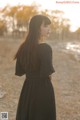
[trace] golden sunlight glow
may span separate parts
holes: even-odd
[[[0,7],[3,7],[8,4],[11,5],[20,5],[18,4],[31,5],[34,1],[35,3],[40,5],[40,9],[42,9],[55,10],[56,9],[64,11],[65,15],[64,13],[64,17],[69,18],[71,22],[71,31],[75,31],[79,26],[80,28],[80,13],[79,15],[80,7],[80,0],[74,0],[75,3],[71,3],[71,1],[73,0],[10,0],[12,1],[8,0],[4,0],[6,1],[3,1],[0,3]],[[66,3],[64,2],[67,1]],[[69,1],[70,3],[68,3]],[[64,3],[61,3],[62,2]]]

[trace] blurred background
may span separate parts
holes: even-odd
[[[50,18],[52,22],[51,27],[52,31],[50,36],[47,38],[46,42],[51,45],[53,52],[53,65],[55,69],[56,72],[52,75],[52,83],[54,87],[56,100],[57,118],[57,120],[80,120],[80,13],[79,15],[80,7],[80,0],[73,0],[75,1],[65,0],[35,0],[2,0],[0,4],[0,112],[4,112],[4,111],[8,112],[9,116],[9,120],[15,120],[17,106],[19,97],[25,78],[25,76],[19,77],[15,76],[15,61],[13,59],[16,52],[21,43],[25,40],[27,33],[29,21],[32,16],[37,14],[41,14],[46,15]]]
[[[27,31],[28,23],[30,18],[34,15],[40,13],[38,14],[43,14],[49,16],[52,21],[52,34],[51,38],[54,39],[58,39],[56,40],[63,39],[61,40],[68,39],[80,39],[80,33],[79,35],[80,29],[80,16],[79,12],[80,8],[80,4],[79,1],[75,1],[72,3],[60,3],[61,0],[55,1],[57,0],[50,0],[45,1],[31,0],[30,1],[24,0],[25,1],[21,0],[22,1],[17,0],[12,1],[4,0],[0,5],[0,36],[9,36],[20,37],[24,35]]]

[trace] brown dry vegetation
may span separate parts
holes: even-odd
[[[57,118],[57,120],[80,120],[80,62],[74,59],[74,57],[69,54],[67,54],[61,50],[57,44],[57,42],[53,41],[51,44],[53,48],[53,64],[56,72],[52,76],[52,83],[54,87],[56,100]],[[20,39],[16,39],[6,38],[7,39],[1,38],[0,41],[0,86],[2,87],[3,91],[6,91],[6,93],[4,97],[0,99],[0,112],[4,112],[4,111],[8,112],[9,116],[9,120],[15,120],[17,106],[20,93],[20,91],[21,91],[25,76],[21,77],[18,77],[14,75],[15,71],[15,61],[13,61],[13,57],[18,48],[18,47],[22,41]]]

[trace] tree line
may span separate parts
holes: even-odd
[[[53,38],[58,40],[71,39],[80,39],[80,26],[75,32],[71,32],[70,29],[70,20],[68,18],[64,18],[64,16],[63,18],[64,12],[60,10],[46,10],[48,9],[43,10],[39,10],[37,5],[30,5],[32,6],[24,5],[12,6],[12,7],[8,5],[6,6],[0,10],[0,36],[6,35],[10,34],[14,36],[22,36],[27,33],[29,19],[34,15],[39,14],[47,15],[51,20],[52,22],[51,26],[52,32],[50,38],[53,39]]]

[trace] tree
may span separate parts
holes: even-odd
[[[33,7],[32,5],[30,6],[21,5],[17,6],[12,6],[14,7],[9,6],[5,6],[2,10],[4,20],[6,20],[9,27],[10,29],[11,27],[14,34],[16,30],[17,31],[18,35],[20,30],[23,31],[27,29],[27,25],[30,18],[32,16],[36,14],[37,14],[37,5],[36,7],[33,3]]]
[[[37,12],[36,7],[34,6],[18,6],[18,10],[16,16],[17,22],[17,26],[19,29],[22,28],[27,28],[28,22],[31,16],[35,15]]]
[[[11,20],[12,24],[12,29],[14,30],[16,26],[16,16],[18,8],[18,6],[12,6],[14,7],[9,7],[6,9],[5,10],[5,15]]]
[[[5,33],[7,26],[6,28],[6,23],[2,20],[0,20],[0,36],[4,35],[4,31]]]
[[[63,40],[65,36],[69,33],[70,25],[70,20],[66,18],[63,17],[64,13],[63,11],[57,10],[52,10],[51,13],[52,27],[53,32],[54,36],[54,38],[59,39],[59,40],[62,39]]]
[[[75,33],[77,36],[77,40],[79,40],[80,38],[80,26],[75,32]]]
[[[64,16],[64,12],[59,10],[51,10],[50,14],[51,14],[52,28],[53,33],[51,34],[54,34],[54,38],[56,39],[60,39],[60,34],[62,30],[62,28],[60,26],[62,19],[63,14]]]
[[[70,20],[66,18],[63,18],[61,22],[60,27],[62,30],[61,32],[62,40],[66,38],[64,37],[68,37],[69,32],[70,30],[69,31],[70,27]]]

